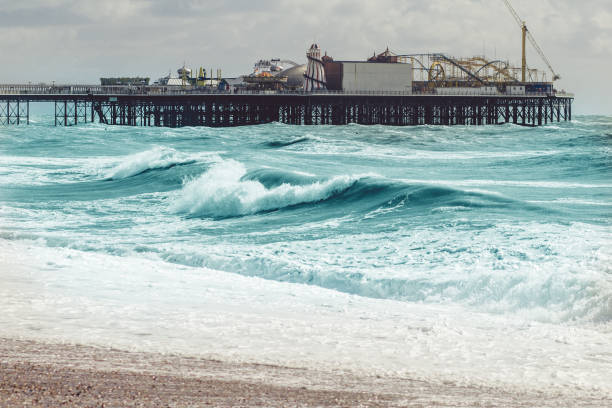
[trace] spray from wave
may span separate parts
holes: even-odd
[[[173,207],[174,212],[185,213],[195,216],[218,218],[241,216],[280,209],[301,204],[320,202],[349,189],[359,178],[344,176],[339,176],[323,182],[317,181],[307,185],[295,185],[284,183],[272,188],[268,188],[258,180],[249,180],[245,179],[247,172],[245,167],[242,163],[232,160],[228,160],[214,165],[205,173],[199,177],[186,183]]]

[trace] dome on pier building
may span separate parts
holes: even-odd
[[[288,78],[287,81],[286,86],[293,89],[299,89],[303,88],[305,79],[304,76],[306,72],[306,64],[302,64],[304,65],[299,65],[286,69],[282,71],[277,75],[281,76],[285,76]]]

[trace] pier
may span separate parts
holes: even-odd
[[[344,125],[349,124],[405,126],[412,125],[486,125],[510,123],[526,126],[540,126],[548,123],[571,120],[571,107],[574,95],[537,93],[520,95],[466,93],[461,95],[433,93],[373,92],[340,92],[336,91],[292,92],[196,93],[178,90],[169,91],[158,87],[111,87],[75,85],[57,87],[6,85],[0,85],[0,125],[29,124],[29,108],[31,103],[50,102],[55,104],[54,125],[69,126],[93,122],[111,125],[172,127],[195,126],[224,127],[254,125],[276,122],[297,125]]]

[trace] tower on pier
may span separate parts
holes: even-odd
[[[321,52],[319,46],[316,44],[312,44],[310,48],[307,52],[308,65],[304,75],[305,79],[304,90],[308,92],[309,91],[326,90],[326,80],[324,66],[321,57]]]

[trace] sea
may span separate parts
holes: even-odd
[[[113,126],[91,123],[70,127],[54,126],[53,106],[31,104],[30,125],[0,127],[0,337],[184,355],[231,362],[259,363],[402,378],[541,390],[612,391],[612,116],[577,116],[573,120],[530,129],[510,124],[491,126],[295,126],[278,123],[232,128],[168,128]]]

